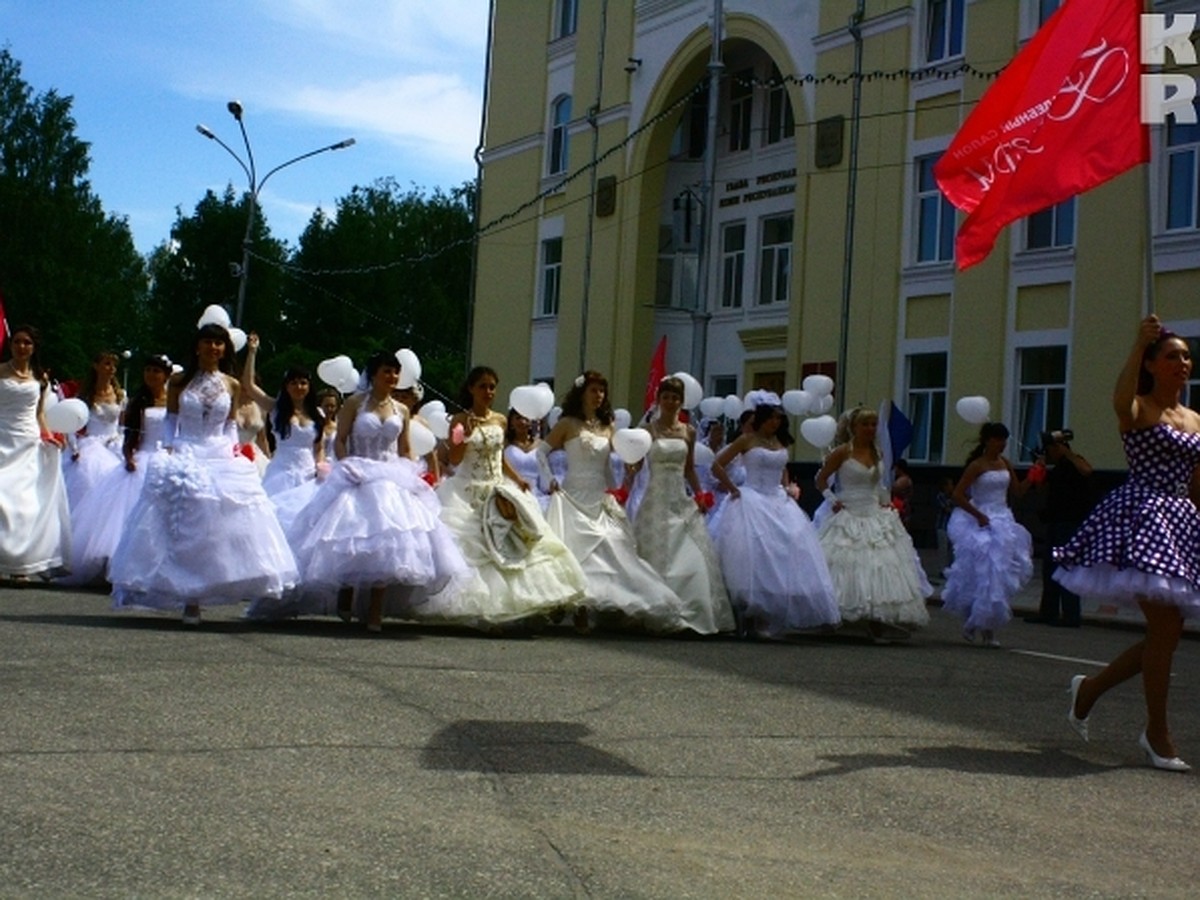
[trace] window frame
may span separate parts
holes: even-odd
[[[904,356],[904,382],[905,412],[913,426],[913,438],[906,457],[909,462],[933,465],[944,465],[947,422],[949,375],[949,349],[929,349],[906,352]],[[914,360],[919,357],[940,357],[942,365],[941,384],[917,387],[913,385]],[[923,416],[914,406],[914,398],[924,398],[927,416]],[[926,434],[923,455],[917,455],[915,450],[923,429]]]
[[[1174,116],[1170,118],[1162,128],[1163,202],[1162,224],[1165,233],[1185,233],[1200,229],[1200,123],[1184,125],[1177,123]],[[1173,186],[1177,175],[1188,178],[1190,183],[1182,187],[1183,199],[1188,205],[1182,216],[1172,215],[1177,193]],[[1200,113],[1200,99],[1193,102]]]
[[[741,219],[722,223],[721,228],[721,291],[718,305],[721,310],[735,310],[743,308],[745,295],[746,245],[746,220]],[[731,251],[728,246],[729,235],[739,228],[741,233],[741,247]],[[731,292],[731,280],[736,282],[735,291]]]
[[[1015,444],[1013,455],[1014,461],[1021,463],[1032,463],[1034,458],[1033,450],[1039,445],[1041,432],[1064,427],[1067,419],[1070,358],[1070,344],[1066,342],[1028,343],[1016,348],[1015,373],[1015,427],[1012,439]],[[1062,355],[1062,381],[1025,381],[1026,354],[1049,350],[1060,350]],[[1057,417],[1054,413],[1053,394],[1057,394]],[[1035,423],[1030,422],[1029,415],[1036,415],[1039,420]],[[1039,396],[1043,399],[1038,404],[1035,399]]]
[[[1023,250],[1032,252],[1068,249],[1075,246],[1077,211],[1074,196],[1059,203],[1026,217]],[[1042,222],[1047,222],[1049,237],[1046,243],[1033,244],[1035,232],[1042,230]]]
[[[550,112],[550,126],[548,135],[547,158],[547,174],[551,176],[562,175],[568,172],[570,144],[570,125],[572,110],[572,95],[563,93],[552,102]]]
[[[963,57],[965,52],[966,22],[966,0],[925,0],[925,25],[923,37],[922,56],[923,62],[929,65],[940,64]],[[935,29],[939,29],[940,33],[935,35]]]
[[[539,249],[539,271],[537,309],[535,318],[546,319],[557,317],[561,304],[563,256],[563,239],[560,235],[542,238]],[[557,259],[550,260],[552,246],[557,246]]]
[[[729,136],[728,153],[738,153],[751,150],[754,130],[754,99],[755,89],[754,84],[755,74],[753,69],[746,69],[733,74],[729,82]]]
[[[578,27],[578,0],[557,0],[555,4],[554,40],[559,40],[573,36],[576,32]]]
[[[941,153],[916,155],[913,159],[913,239],[912,258],[914,263],[920,265],[932,265],[954,263],[954,245],[957,221],[955,207],[940,191],[933,176],[933,168]],[[935,254],[930,257],[925,256],[926,244],[926,212],[930,204],[936,204],[936,229]]]
[[[759,222],[758,283],[756,295],[756,305],[760,307],[777,307],[789,304],[795,240],[795,216],[792,211],[764,215]],[[785,220],[788,222],[789,235],[786,241],[767,242],[767,230],[771,223]],[[769,286],[771,299],[763,299]]]

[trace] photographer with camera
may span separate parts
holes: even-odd
[[[1048,467],[1045,482],[1047,494],[1042,515],[1046,525],[1045,536],[1046,547],[1042,570],[1043,587],[1038,615],[1024,617],[1027,623],[1076,628],[1081,626],[1081,598],[1054,580],[1053,575],[1058,566],[1051,553],[1051,548],[1067,543],[1091,510],[1093,493],[1090,481],[1093,469],[1087,460],[1072,450],[1070,442],[1075,436],[1070,429],[1042,432],[1040,455]]]

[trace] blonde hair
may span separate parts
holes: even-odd
[[[861,422],[870,419],[878,420],[878,413],[873,409],[860,405],[844,412],[839,418],[835,438],[835,445],[851,443],[855,426]]]

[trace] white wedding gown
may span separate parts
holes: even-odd
[[[586,581],[586,605],[598,612],[620,613],[651,631],[672,632],[686,628],[683,602],[644,559],[640,557],[624,511],[608,491],[610,475],[610,443],[608,437],[584,430],[564,444],[567,466],[562,488],[551,496],[547,517],[550,526],[572,552],[582,567]]]
[[[99,403],[90,406],[85,436],[78,438],[74,448],[63,454],[64,479],[67,491],[69,506],[74,517],[84,498],[100,480],[123,464],[119,423],[122,406],[116,403]]]
[[[663,578],[682,600],[685,626],[702,635],[735,630],[735,621],[714,548],[705,523],[705,518],[685,489],[684,473],[688,452],[688,442],[679,438],[655,438],[646,459],[649,475],[633,525],[639,553]]]

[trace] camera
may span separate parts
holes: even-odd
[[[1069,444],[1074,438],[1073,430],[1064,428],[1056,430],[1041,432],[1040,439],[1041,446],[1037,452],[1038,455],[1044,455],[1047,448],[1055,444]]]

